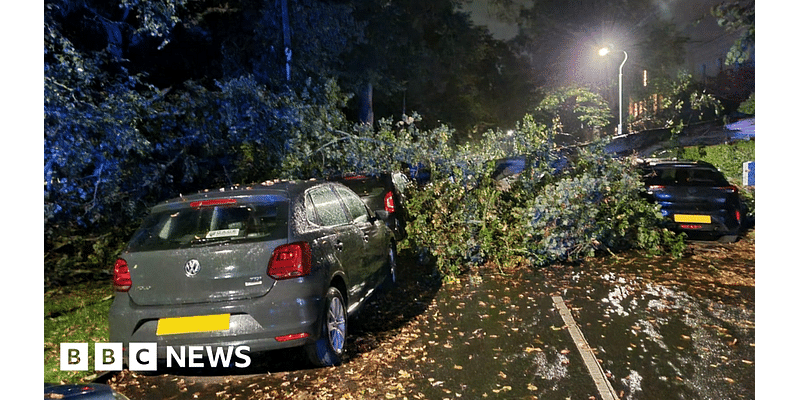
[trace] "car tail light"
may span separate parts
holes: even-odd
[[[384,205],[385,211],[389,212],[390,213],[394,213],[395,211],[395,206],[394,202],[393,193],[390,191],[385,195],[384,200]]]
[[[716,187],[715,189],[724,191],[727,193],[736,193],[738,192],[738,188],[735,186],[726,186],[724,187]]]
[[[737,221],[737,222],[741,223],[741,214],[740,210],[736,210],[735,213],[735,217]]]
[[[114,290],[121,292],[126,292],[131,288],[132,282],[130,273],[127,262],[123,259],[118,259],[115,264],[114,268],[113,283]]]
[[[267,272],[269,276],[277,280],[286,279],[304,276],[310,274],[311,262],[311,256],[310,247],[307,242],[298,242],[279,246],[274,250],[270,260]]]

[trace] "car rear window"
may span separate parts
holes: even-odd
[[[651,185],[668,185],[691,186],[723,186],[728,185],[727,181],[723,175],[717,170],[707,168],[675,167],[655,167],[646,174],[647,183]]]
[[[382,183],[376,177],[367,177],[360,176],[356,177],[348,177],[341,181],[341,182],[360,196],[380,196],[385,190]]]
[[[239,201],[229,204],[183,206],[171,209],[162,208],[150,214],[145,220],[129,244],[129,251],[142,251],[174,249],[194,246],[238,242],[272,240],[286,237],[288,233],[288,203],[282,198],[262,198],[258,202]]]

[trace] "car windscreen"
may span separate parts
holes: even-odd
[[[261,241],[285,238],[288,234],[288,202],[282,198],[268,199],[255,202],[237,202],[230,204],[204,205],[193,207],[187,205],[178,208],[156,210],[147,217],[128,245],[128,251],[140,251],[163,250],[236,242]]]
[[[706,168],[673,167],[656,167],[647,171],[645,177],[647,185],[682,186],[725,186],[729,184],[720,171]]]

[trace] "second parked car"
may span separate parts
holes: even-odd
[[[250,352],[303,346],[310,360],[317,366],[340,364],[345,348],[348,319],[385,279],[394,275],[396,249],[393,235],[382,220],[375,215],[351,189],[337,183],[309,181],[261,184],[250,187],[208,192],[174,199],[155,206],[114,266],[115,299],[109,314],[110,340],[121,342],[126,350],[131,342],[154,342],[158,344],[158,359],[166,358],[166,347],[205,346],[224,349],[230,346],[248,346]]]
[[[698,161],[654,160],[645,160],[641,166],[647,197],[661,206],[661,211],[666,219],[668,227],[676,231],[693,232],[716,236],[720,241],[731,242],[736,240],[741,230],[746,212],[737,187],[729,183],[721,172],[710,163]]]

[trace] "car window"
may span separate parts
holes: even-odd
[[[721,173],[715,170],[704,168],[666,167],[656,168],[648,176],[648,180],[650,184],[700,186],[709,185],[728,185],[727,181]]]
[[[321,226],[322,224],[318,216],[318,214],[311,198],[311,194],[306,192],[305,201],[305,210],[307,219],[310,223]]]
[[[360,198],[351,191],[346,189],[337,187],[336,190],[342,199],[354,222],[360,223],[367,222],[368,218],[368,213],[366,207]]]
[[[727,185],[727,181],[724,177],[719,171],[707,169],[693,169],[688,177],[688,181],[692,183],[698,184],[721,185]]]
[[[156,210],[147,217],[129,244],[129,250],[134,251],[165,250],[221,241],[230,241],[270,240],[286,237],[288,229],[287,216],[288,203],[283,199],[279,201],[243,202],[227,205],[192,207],[185,206]]]
[[[330,187],[326,186],[314,188],[308,191],[306,198],[311,206],[309,210],[313,209],[314,213],[309,212],[309,221],[321,226],[332,226],[344,224],[349,222],[340,201]]]
[[[349,188],[360,196],[380,196],[384,190],[383,185],[374,177],[368,177],[359,176],[355,177],[345,178],[341,183]]]

